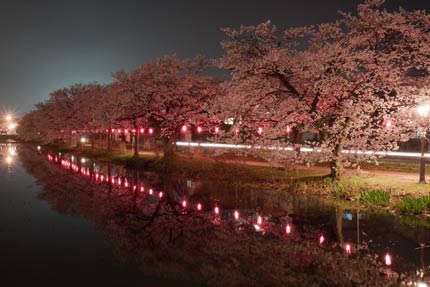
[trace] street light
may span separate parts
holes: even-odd
[[[426,139],[426,125],[425,121],[429,114],[430,110],[430,105],[426,104],[425,105],[421,105],[417,107],[417,111],[422,120],[420,131],[421,150],[420,165],[420,172],[419,183],[425,184],[426,183],[425,178],[425,159],[424,155],[426,147],[427,140]]]
[[[10,114],[7,114],[5,117],[6,122],[11,122],[13,118]]]

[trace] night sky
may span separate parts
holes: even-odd
[[[35,103],[45,100],[53,90],[81,82],[85,83],[95,81],[105,83],[111,81],[111,73],[122,68],[128,71],[144,62],[163,55],[175,53],[180,57],[188,57],[203,53],[208,57],[217,57],[223,53],[218,43],[223,39],[222,27],[237,27],[241,24],[248,25],[258,24],[270,19],[279,29],[287,27],[314,24],[333,20],[339,17],[337,11],[353,11],[360,0],[252,0],[242,1],[226,0],[118,1],[43,0],[33,1],[12,0],[0,2],[0,111],[11,110],[20,116],[32,109]],[[388,0],[388,5],[392,6],[401,5],[409,10],[419,8],[430,11],[430,0]]]

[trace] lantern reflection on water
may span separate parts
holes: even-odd
[[[290,234],[291,234],[292,229],[290,225],[291,224],[287,224],[285,230],[287,235]]]
[[[240,214],[239,216],[239,211],[237,210],[234,211],[234,216],[235,220],[239,220]]]

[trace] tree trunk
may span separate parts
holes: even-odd
[[[139,136],[138,127],[136,126],[135,125],[134,141],[134,157],[137,158],[139,157]]]
[[[333,152],[333,157],[331,162],[330,163],[330,168],[331,170],[330,175],[333,179],[338,180],[340,179],[343,172],[342,157],[342,153],[349,131],[352,122],[352,118],[348,117],[345,121],[345,126],[343,129],[337,144],[336,145]]]
[[[177,136],[175,135],[173,135],[169,137],[165,137],[163,140],[164,144],[164,157],[165,159],[169,159],[173,157],[175,153],[176,147],[175,143],[176,141]]]
[[[112,132],[110,128],[109,129],[107,136],[107,151],[110,152],[112,151]]]
[[[340,179],[343,172],[343,168],[341,164],[340,163],[340,159],[333,159],[330,163],[330,177],[335,180],[339,180]]]
[[[294,129],[294,148],[299,154],[300,152],[301,145],[303,134],[301,131],[301,129],[297,127],[297,128]]]

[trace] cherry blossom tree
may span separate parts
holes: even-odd
[[[200,57],[189,60],[181,60],[173,56],[166,56],[141,65],[138,69],[129,73],[121,72],[115,74],[117,84],[127,102],[132,103],[133,109],[129,114],[133,119],[140,118],[154,126],[157,130],[164,143],[164,156],[169,159],[174,153],[175,143],[180,131],[181,126],[185,124],[199,125],[203,126],[210,121],[207,115],[208,106],[217,93],[217,86],[213,78],[200,75],[206,65],[206,61]]]
[[[397,141],[407,139],[411,130],[408,114],[415,101],[415,97],[410,91],[416,78],[411,71],[415,70],[423,72],[427,64],[429,19],[428,15],[421,11],[411,13],[401,9],[397,12],[389,12],[380,8],[384,1],[368,1],[358,7],[357,15],[342,14],[342,20],[317,26],[286,29],[281,39],[275,26],[268,22],[256,26],[242,27],[238,30],[225,29],[228,39],[221,43],[227,54],[219,60],[219,66],[232,71],[232,82],[229,89],[236,99],[232,112],[242,125],[255,134],[258,126],[268,128],[264,136],[268,139],[278,139],[284,135],[286,127],[294,127],[296,132],[312,132],[318,136],[317,140],[307,144],[320,152],[313,160],[330,162],[332,177],[339,178],[345,165],[351,163],[351,156],[344,156],[344,149],[359,151],[372,149],[395,150]],[[232,101],[225,101],[225,106],[232,106]]]

